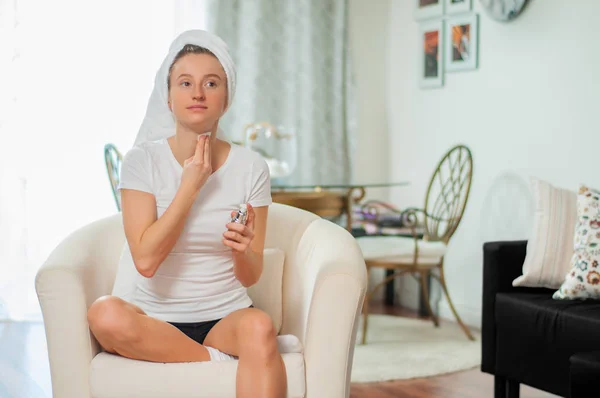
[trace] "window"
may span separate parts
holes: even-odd
[[[35,273],[58,243],[74,230],[88,223],[116,212],[103,157],[103,146],[111,141],[124,153],[130,148],[143,118],[156,73],[174,37],[183,30],[206,27],[205,1],[121,0],[86,1],[70,0],[36,1],[26,0],[0,0],[0,161],[0,319],[40,319],[39,308],[34,289]]]

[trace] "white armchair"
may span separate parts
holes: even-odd
[[[103,352],[90,332],[87,321],[87,309],[98,297],[111,293],[125,240],[120,213],[90,224],[68,236],[52,253],[36,275],[36,287],[45,325],[54,398],[160,398],[235,397],[235,379],[237,361],[165,364],[131,360]],[[281,204],[273,204],[269,212],[266,248],[280,248],[285,254],[282,282],[281,325],[280,334],[292,334],[298,337],[303,347],[302,353],[283,353],[288,379],[288,397],[327,398],[349,397],[351,369],[358,323],[367,285],[366,266],[356,240],[344,229],[311,213]]]

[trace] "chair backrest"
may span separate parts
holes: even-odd
[[[104,146],[104,155],[107,172],[113,195],[118,211],[121,211],[121,199],[118,190],[120,171],[122,160],[122,154],[118,150],[115,145],[109,143]]]
[[[426,196],[424,209],[426,213],[424,214],[425,239],[432,241],[439,241],[448,242],[458,227],[464,212],[470,191],[473,169],[473,161],[470,149],[464,145],[457,145],[449,150],[440,161],[430,181]]]

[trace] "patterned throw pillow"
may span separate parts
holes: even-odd
[[[578,216],[574,241],[574,254],[571,260],[571,268],[559,290],[554,293],[553,299],[600,299],[600,192],[583,185],[579,189],[577,208]]]

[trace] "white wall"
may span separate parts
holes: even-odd
[[[475,12],[480,13],[480,65],[476,71],[446,73],[444,88],[423,90],[418,87],[419,66],[416,61],[419,50],[418,26],[413,17],[413,1],[392,0],[390,15],[387,113],[389,117],[389,167],[393,178],[413,181],[410,188],[392,193],[392,200],[401,205],[416,204],[422,206],[427,182],[438,160],[448,148],[457,143],[467,144],[474,153],[474,177],[470,200],[462,223],[452,241],[446,261],[447,282],[454,302],[465,321],[479,326],[481,315],[482,246],[485,241],[528,238],[532,214],[527,176],[537,176],[557,185],[575,190],[580,181],[600,188],[600,50],[597,22],[600,15],[600,0],[533,0],[521,17],[507,25],[495,22],[485,15],[477,0],[473,0]],[[415,306],[414,286],[406,284],[406,301]],[[442,317],[452,317],[444,300],[440,306]]]

